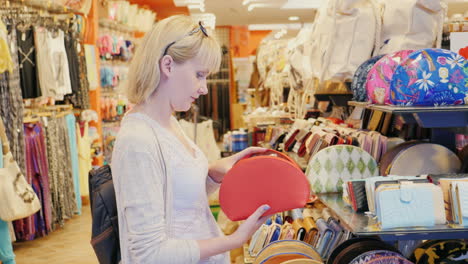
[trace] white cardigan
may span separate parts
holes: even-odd
[[[229,263],[228,254],[218,255],[206,260],[200,260],[200,250],[196,240],[222,236],[209,210],[206,193],[211,193],[219,187],[207,174],[208,163],[205,157],[199,161],[203,167],[194,165],[193,172],[204,172],[205,179],[183,175],[173,175],[181,168],[174,167],[173,149],[182,146],[180,142],[174,142],[175,136],[171,139],[168,131],[159,125],[156,121],[141,113],[127,114],[123,121],[114,147],[111,165],[116,195],[118,212],[120,244],[123,264],[158,263],[170,264],[209,263]],[[202,205],[194,211],[189,208],[176,208],[184,203],[174,202],[174,190],[178,191],[177,198],[187,192],[189,197],[193,193],[188,202],[192,202],[193,196],[200,197],[196,204]],[[186,233],[180,231],[182,223],[177,224],[178,217],[196,218],[200,223],[199,227]],[[205,180],[206,184],[206,191],[200,188],[205,192],[202,196],[196,188],[184,188],[185,181]],[[202,155],[201,151],[191,142],[189,143]],[[180,215],[172,218],[174,211]],[[178,122],[172,116],[171,122]],[[169,190],[166,198],[164,190]],[[192,172],[186,168],[185,172]],[[172,205],[167,207],[165,212],[165,205]],[[166,182],[166,169],[168,178]]]

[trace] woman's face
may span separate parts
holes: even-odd
[[[187,61],[182,64],[174,63],[172,69],[172,73],[170,77],[171,89],[169,92],[169,97],[172,110],[180,112],[189,110],[192,104],[199,96],[208,94],[208,92],[206,79],[209,73],[208,69],[203,66],[198,58],[194,58]]]

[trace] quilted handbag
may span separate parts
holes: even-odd
[[[252,264],[278,264],[282,263],[286,261],[297,259],[303,259],[303,258],[321,261],[321,258],[317,251],[310,245],[301,241],[293,240],[279,240],[271,243],[260,251]]]
[[[389,54],[384,56],[375,63],[368,73],[366,83],[366,90],[368,99],[371,103],[378,104],[390,104],[390,85],[396,68],[406,57],[414,51],[412,50],[404,50]]]
[[[366,85],[368,73],[377,61],[385,55],[379,55],[369,59],[360,65],[357,69],[354,75],[353,80],[351,85],[351,89],[353,93],[353,97],[352,100],[354,101],[363,102],[367,101],[367,96]]]
[[[373,157],[362,149],[351,145],[335,145],[323,149],[310,159],[309,163],[306,170],[306,174],[312,188],[315,193],[341,192],[343,183],[346,181],[354,179],[362,179],[378,175],[378,168],[377,163]]]
[[[466,67],[466,60],[458,54],[448,50],[438,49],[422,49],[414,52],[407,57],[396,69],[391,82],[390,89],[390,102],[395,105],[408,106],[430,106],[459,105],[468,104],[468,88],[466,85],[468,77],[468,67]]]
[[[308,201],[310,194],[310,186],[305,175],[295,162],[285,155],[277,151],[269,150],[266,152],[247,156],[236,163],[226,174],[220,187],[219,198],[221,208],[228,218],[234,221],[244,220],[249,216],[260,206],[266,203],[272,208],[264,214],[267,215],[277,213],[296,208],[302,208]],[[277,195],[279,190],[281,190],[281,195]]]
[[[434,192],[437,191],[441,192],[441,188],[430,183],[412,184],[403,184],[385,184],[380,186],[376,191],[377,215],[382,229],[419,226],[434,226],[436,223],[435,207],[441,207],[437,204],[441,204],[443,209],[443,198],[440,200],[434,200]]]

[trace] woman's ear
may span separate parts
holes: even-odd
[[[168,77],[170,76],[173,69],[172,69],[174,65],[174,62],[172,57],[168,55],[166,55],[162,57],[160,61],[160,70],[162,74],[162,77]]]

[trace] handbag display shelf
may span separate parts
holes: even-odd
[[[401,228],[387,229],[383,230],[379,227],[377,219],[364,213],[355,213],[352,208],[345,204],[340,193],[333,193],[331,194],[319,194],[318,197],[337,217],[338,215],[341,225],[343,226],[357,236],[379,236],[383,241],[393,242],[401,240],[416,240],[439,239],[459,239],[468,237],[468,227],[464,227],[457,225],[450,224],[444,225],[437,225],[430,227],[421,227]]]
[[[422,128],[431,128],[431,142],[445,146],[451,150],[456,151],[455,140],[454,140],[456,128],[466,129],[468,126],[468,105],[431,107],[427,106],[413,107],[415,106],[397,106],[375,105],[359,102],[351,101],[347,103],[351,106],[366,108],[372,111],[378,111],[400,115],[406,124],[413,124],[417,123]]]

